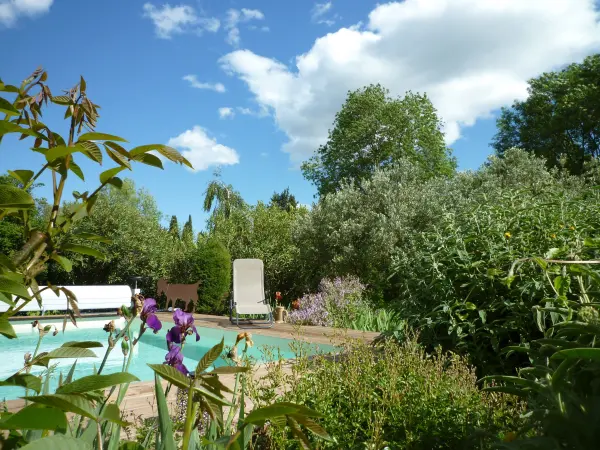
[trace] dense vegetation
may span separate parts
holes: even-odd
[[[259,406],[278,400],[299,402],[325,413],[322,423],[338,443],[318,445],[334,448],[486,448],[498,440],[522,448],[592,448],[598,437],[600,395],[598,391],[600,321],[599,317],[600,177],[595,116],[600,106],[600,56],[594,56],[558,72],[545,74],[530,81],[530,98],[502,111],[493,144],[497,152],[478,170],[457,172],[450,150],[444,145],[440,119],[426,95],[408,93],[404,98],[391,99],[382,86],[370,86],[350,93],[336,118],[329,139],[303,167],[304,175],[316,185],[319,197],[310,208],[301,207],[289,190],[274,194],[269,203],[247,204],[235,187],[222,181],[218,172],[206,188],[203,208],[210,214],[205,230],[195,236],[190,216],[181,230],[177,218],[163,218],[150,194],[115,176],[127,165],[101,176],[102,189],[89,196],[75,193],[76,202],[63,202],[55,186],[51,209],[44,199],[34,199],[36,179],[25,170],[0,179],[0,187],[22,200],[9,202],[0,224],[1,253],[18,262],[23,246],[47,220],[53,230],[63,220],[78,219],[56,232],[44,263],[30,266],[22,281],[77,284],[130,283],[129,276],[142,276],[144,292],[151,295],[159,277],[186,284],[201,280],[199,312],[226,314],[232,259],[253,257],[264,260],[268,299],[279,291],[292,323],[356,328],[383,332],[375,348],[351,344],[342,360],[300,360],[289,380],[276,362],[264,381],[272,386],[248,386]],[[176,161],[187,163],[165,146],[147,146],[122,161],[114,154],[125,155],[110,135],[98,134],[114,161],[157,164],[149,150],[158,150]],[[61,174],[79,171],[69,150],[50,151],[48,169]],[[263,431],[254,437],[278,448],[297,447],[289,439],[294,427]],[[96,141],[84,133],[77,151],[93,159]],[[94,214],[81,213],[91,201]],[[280,388],[286,378],[288,391]]]
[[[498,132],[493,141],[493,146],[500,155],[511,148],[518,147],[544,158],[549,167],[566,166],[571,173],[580,174],[584,172],[586,163],[600,156],[600,78],[600,55],[594,55],[587,58],[580,64],[573,64],[558,72],[545,73],[530,81],[528,98],[524,101],[516,101],[511,108],[504,108],[498,121]]]
[[[428,356],[413,338],[400,345],[388,342],[374,352],[365,342],[350,340],[345,342],[345,357],[338,362],[324,356],[309,360],[297,349],[299,360],[289,372],[276,359],[267,365],[267,373],[251,386],[251,399],[261,406],[280,398],[309,406],[325,414],[322,424],[334,438],[336,442],[321,442],[319,448],[336,449],[370,448],[375,449],[470,449],[489,448],[490,443],[503,439],[519,425],[519,414],[523,412],[523,404],[508,395],[483,392],[476,386],[476,375],[461,357],[436,353]],[[295,448],[285,432],[275,431],[269,437],[269,443],[262,448]]]

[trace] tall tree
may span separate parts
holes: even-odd
[[[190,214],[188,219],[189,220],[185,223],[183,229],[181,237],[182,242],[188,247],[193,247],[194,245],[194,237],[193,233],[192,218]]]
[[[271,206],[276,206],[280,208],[289,212],[297,207],[297,202],[294,195],[289,193],[289,187],[280,193],[275,192],[272,196],[270,202]]]
[[[427,169],[432,175],[449,174],[455,170],[456,162],[451,156],[451,150],[445,146],[441,122],[434,107],[426,95],[407,93],[404,98],[390,98],[388,91],[379,84],[369,86],[349,93],[345,103],[337,114],[326,144],[318,148],[317,154],[301,165],[304,176],[315,184],[321,196],[339,190],[344,181],[360,183],[371,178],[376,169],[393,164],[401,157],[405,157]]]
[[[177,218],[174,214],[171,218],[169,228],[169,234],[178,240],[180,239],[180,232]]]
[[[511,108],[504,108],[497,122],[498,131],[491,144],[500,157],[510,148],[519,147],[538,156],[544,157],[550,167],[558,166],[562,159],[571,173],[580,175],[584,170],[585,162],[600,155],[600,54],[586,58],[581,64],[573,64],[560,71],[547,73],[529,81],[528,98],[524,101],[515,101]]]
[[[228,218],[233,210],[244,206],[244,202],[239,192],[235,191],[231,185],[226,185],[220,178],[220,172],[217,168],[213,174],[214,178],[208,185],[206,190],[203,208],[206,213],[212,211],[213,216],[221,214]]]

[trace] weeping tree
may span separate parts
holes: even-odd
[[[228,219],[234,209],[242,208],[245,204],[239,192],[235,191],[231,185],[228,185],[223,182],[220,177],[220,171],[218,170],[214,172],[214,179],[209,183],[205,192],[205,196],[203,208],[205,212],[212,212],[213,217],[214,216],[223,214]]]

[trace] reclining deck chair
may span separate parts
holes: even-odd
[[[240,327],[240,315],[266,315],[264,321],[257,321],[250,319],[242,319],[243,323],[254,325],[268,325],[269,328],[273,326],[273,317],[271,308],[265,298],[264,287],[264,266],[262,260],[258,259],[236,259],[233,263],[233,293],[230,305],[230,320],[233,324],[233,316],[235,313],[236,325]]]

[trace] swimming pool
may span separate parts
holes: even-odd
[[[108,334],[102,329],[106,323],[114,319],[119,329],[125,324],[124,319],[115,317],[106,318],[80,319],[76,329],[70,322],[67,326],[65,333],[59,332],[56,336],[52,336],[52,331],[43,338],[39,352],[46,352],[58,347],[68,341],[97,341],[103,344],[104,348],[93,348],[96,358],[78,359],[74,379],[92,374],[95,368],[99,367],[106,350]],[[166,333],[173,324],[163,321],[163,327],[158,334],[153,334],[151,329],[146,331],[135,348],[129,371],[143,381],[154,380],[154,372],[146,365],[164,362],[166,351]],[[38,337],[38,328],[32,328],[30,322],[12,324],[19,338],[5,341],[0,354],[0,379],[5,379],[23,367],[25,352],[34,352]],[[200,341],[189,339],[184,347],[185,365],[192,371],[206,351],[218,343],[224,337],[226,347],[233,345],[238,332],[199,327]],[[254,345],[247,353],[259,363],[265,361],[265,354],[274,353],[276,358],[278,354],[285,359],[293,358],[295,354],[290,346],[294,340],[253,334]],[[53,393],[57,386],[60,372],[66,376],[74,361],[73,359],[52,360],[51,367],[56,365],[50,380],[50,392]],[[112,351],[103,370],[104,374],[121,371],[124,359],[119,343]],[[0,387],[0,399],[12,400],[25,395],[24,389],[17,387]],[[302,351],[311,354],[318,352],[331,352],[336,349],[331,345],[311,344],[302,343]],[[55,325],[61,331],[63,320],[43,320],[42,325]],[[35,366],[30,373],[35,375],[42,374],[47,369]],[[134,336],[139,329],[139,321],[135,320],[131,327]],[[217,367],[226,364],[220,357],[213,365]],[[243,342],[237,346],[240,353],[243,348]]]

